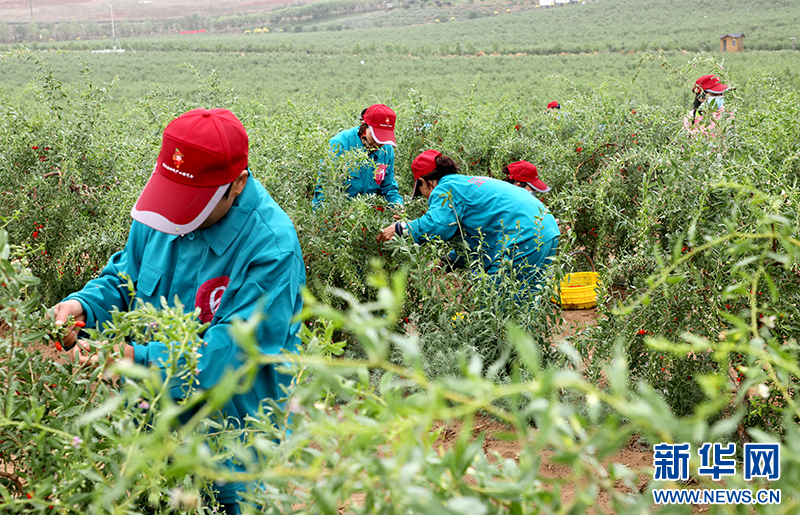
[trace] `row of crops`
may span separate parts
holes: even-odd
[[[583,513],[605,495],[616,513],[643,513],[653,505],[652,489],[678,485],[653,481],[641,487],[641,471],[602,461],[634,437],[646,446],[666,442],[783,442],[780,480],[747,482],[739,474],[726,480],[727,488],[781,488],[784,513],[796,508],[799,443],[796,425],[797,337],[800,333],[799,196],[800,157],[799,94],[794,85],[767,75],[747,76],[747,85],[725,99],[734,116],[721,139],[693,139],[681,127],[686,106],[653,104],[623,84],[621,96],[600,86],[566,99],[560,116],[504,98],[480,104],[471,97],[443,103],[412,90],[392,103],[398,115],[398,177],[403,195],[411,191],[410,161],[421,151],[433,147],[457,160],[464,174],[497,175],[503,165],[523,158],[535,163],[552,190],[542,199],[566,226],[555,275],[584,266],[567,255],[578,248],[591,254],[604,280],[597,325],[564,338],[551,286],[540,299],[513,304],[470,274],[434,274],[429,266],[448,245],[377,244],[376,235],[392,218],[380,199],[348,199],[332,190],[322,208],[312,213],[310,200],[329,137],[352,124],[363,106],[316,99],[285,103],[238,100],[214,78],[198,78],[199,93],[191,101],[160,89],[131,101],[112,100],[113,85],[95,85],[87,68],[82,87],[67,90],[40,55],[25,54],[38,67],[38,76],[22,96],[4,93],[0,115],[0,210],[3,284],[0,301],[3,394],[0,399],[0,508],[9,513],[128,513],[197,512],[208,481],[250,478],[264,485],[249,495],[253,508],[265,513],[335,513],[340,507],[356,513]],[[149,176],[164,125],[184,111],[199,107],[227,106],[241,118],[250,135],[250,168],[296,224],[307,268],[309,297],[302,334],[305,348],[295,364],[299,382],[285,413],[278,409],[253,421],[255,430],[240,431],[212,418],[180,416],[195,406],[173,403],[164,393],[168,380],[128,364],[117,382],[41,351],[53,329],[42,310],[98,273],[111,253],[123,246],[130,223],[127,212]],[[117,316],[109,344],[135,337],[142,325],[156,322],[191,340],[199,325],[188,313],[146,307]],[[482,435],[470,431],[475,415],[486,414],[508,424],[521,450],[516,461],[484,455]],[[216,389],[196,396],[215,406],[266,359],[255,351],[252,335],[245,324],[237,330],[250,362]],[[569,480],[549,479],[538,473],[544,450],[574,470]],[[710,61],[695,61],[682,73],[718,73],[726,83],[738,84],[737,74]],[[464,423],[455,444],[444,450],[435,446],[442,421]],[[236,457],[244,470],[238,478],[219,466],[221,457]],[[210,432],[223,452],[211,456],[200,436]],[[425,205],[417,199],[406,204],[410,218],[425,212]],[[568,485],[581,493],[564,502],[556,493]],[[345,172],[332,167],[326,180],[338,182]],[[717,488],[719,483],[700,477],[702,488]],[[280,423],[290,412],[291,433]]]

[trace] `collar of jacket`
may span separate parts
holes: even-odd
[[[208,243],[211,248],[217,256],[221,256],[240,233],[254,207],[257,196],[256,185],[252,183],[255,179],[251,174],[242,192],[236,199],[226,215],[215,224],[205,229],[198,231]]]

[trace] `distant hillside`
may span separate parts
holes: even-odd
[[[169,50],[179,44],[181,49],[202,51],[301,52],[316,54],[373,54],[430,55],[512,53],[542,54],[662,50],[718,51],[720,34],[745,33],[745,50],[771,50],[793,48],[790,38],[800,36],[800,0],[648,0],[604,0],[546,8],[516,1],[492,3],[487,0],[402,0],[387,4],[378,0],[330,0],[266,10],[265,1],[237,4],[260,7],[256,13],[206,17],[197,14],[163,21],[133,22],[119,18],[115,35],[137,50]],[[64,47],[76,50],[95,48],[85,40],[111,37],[109,24],[73,22],[57,26],[42,24],[17,25],[11,28],[0,23],[0,40],[45,42],[51,39],[72,41]],[[175,35],[182,30],[205,30],[203,35],[177,40],[160,38],[140,39],[145,35]]]
[[[116,19],[178,19],[195,15],[207,18],[235,13],[251,13],[290,3],[288,0],[32,0],[0,0],[0,20],[9,23],[27,23],[33,21],[37,23],[56,23],[62,21],[110,21],[110,6],[112,4]]]
[[[390,45],[395,52],[417,55],[449,49],[446,53],[527,53],[531,54],[658,50],[714,51],[719,49],[719,37],[726,33],[745,33],[745,49],[771,50],[792,48],[790,37],[800,36],[800,0],[626,0],[602,0],[595,2],[521,11],[521,6],[507,6],[511,10],[485,8],[481,2],[455,4],[451,7],[423,7],[417,2],[409,9],[395,9],[391,12],[362,15],[359,19],[372,21],[373,27],[363,22],[357,34],[344,32],[325,35],[324,39],[308,34],[280,35],[264,39],[292,45],[298,49],[352,50],[357,42],[363,51],[365,40],[370,49],[381,53]],[[303,31],[338,29],[345,19],[333,24],[321,22],[303,26]],[[400,27],[406,19],[416,26]]]

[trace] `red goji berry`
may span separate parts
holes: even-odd
[[[59,351],[63,351],[63,348],[60,342],[54,342],[54,344],[55,348]]]
[[[34,495],[32,494],[34,493],[28,492],[26,495],[28,499],[32,499]]]

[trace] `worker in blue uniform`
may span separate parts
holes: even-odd
[[[287,214],[276,204],[259,181],[248,172],[248,136],[239,119],[226,109],[195,109],[173,120],[164,131],[162,147],[153,173],[132,210],[133,221],[125,248],[111,257],[101,275],[54,307],[56,323],[65,323],[70,315],[85,322],[87,327],[102,327],[114,309],[128,310],[130,304],[124,274],[135,284],[135,299],[158,306],[163,298],[172,306],[176,295],[183,305],[200,309],[200,321],[211,324],[202,335],[197,376],[199,390],[211,389],[227,373],[240,367],[244,358],[230,334],[230,323],[236,319],[247,319],[258,308],[264,320],[256,330],[261,353],[275,355],[297,350],[299,323],[293,318],[302,308],[301,289],[305,283],[305,269],[296,232]],[[277,366],[267,365],[259,370],[249,391],[233,395],[220,413],[243,428],[247,415],[256,415],[267,399],[283,399],[291,377],[278,371]],[[135,342],[117,350],[139,364],[160,367],[169,352],[165,345],[157,342]],[[228,513],[238,513],[239,494],[246,485],[235,482],[216,485],[216,499]],[[86,341],[75,346],[76,335],[73,331],[64,338],[63,345],[79,355],[81,362],[97,362]],[[181,397],[179,386],[173,390],[173,396]]]
[[[458,260],[481,261],[487,274],[497,274],[504,263],[510,263],[517,278],[533,287],[543,279],[545,267],[555,255],[560,234],[555,218],[540,201],[523,189],[493,178],[458,175],[455,161],[435,150],[427,150],[418,156],[411,165],[415,180],[414,196],[420,194],[428,199],[428,210],[423,216],[408,223],[398,222],[383,229],[378,237],[378,241],[389,241],[399,234],[409,233],[416,243],[424,243],[435,237],[448,241],[459,233],[467,243],[471,256],[458,256]]]
[[[330,141],[330,149],[335,159],[346,159],[354,161],[347,164],[349,175],[344,183],[345,193],[350,197],[373,194],[383,196],[389,204],[401,206],[403,202],[395,176],[393,147],[397,145],[394,132],[396,117],[394,111],[382,104],[375,104],[361,112],[361,125],[339,132]],[[317,209],[324,201],[324,175],[319,174],[312,205]],[[367,159],[359,159],[352,152],[366,153]]]

